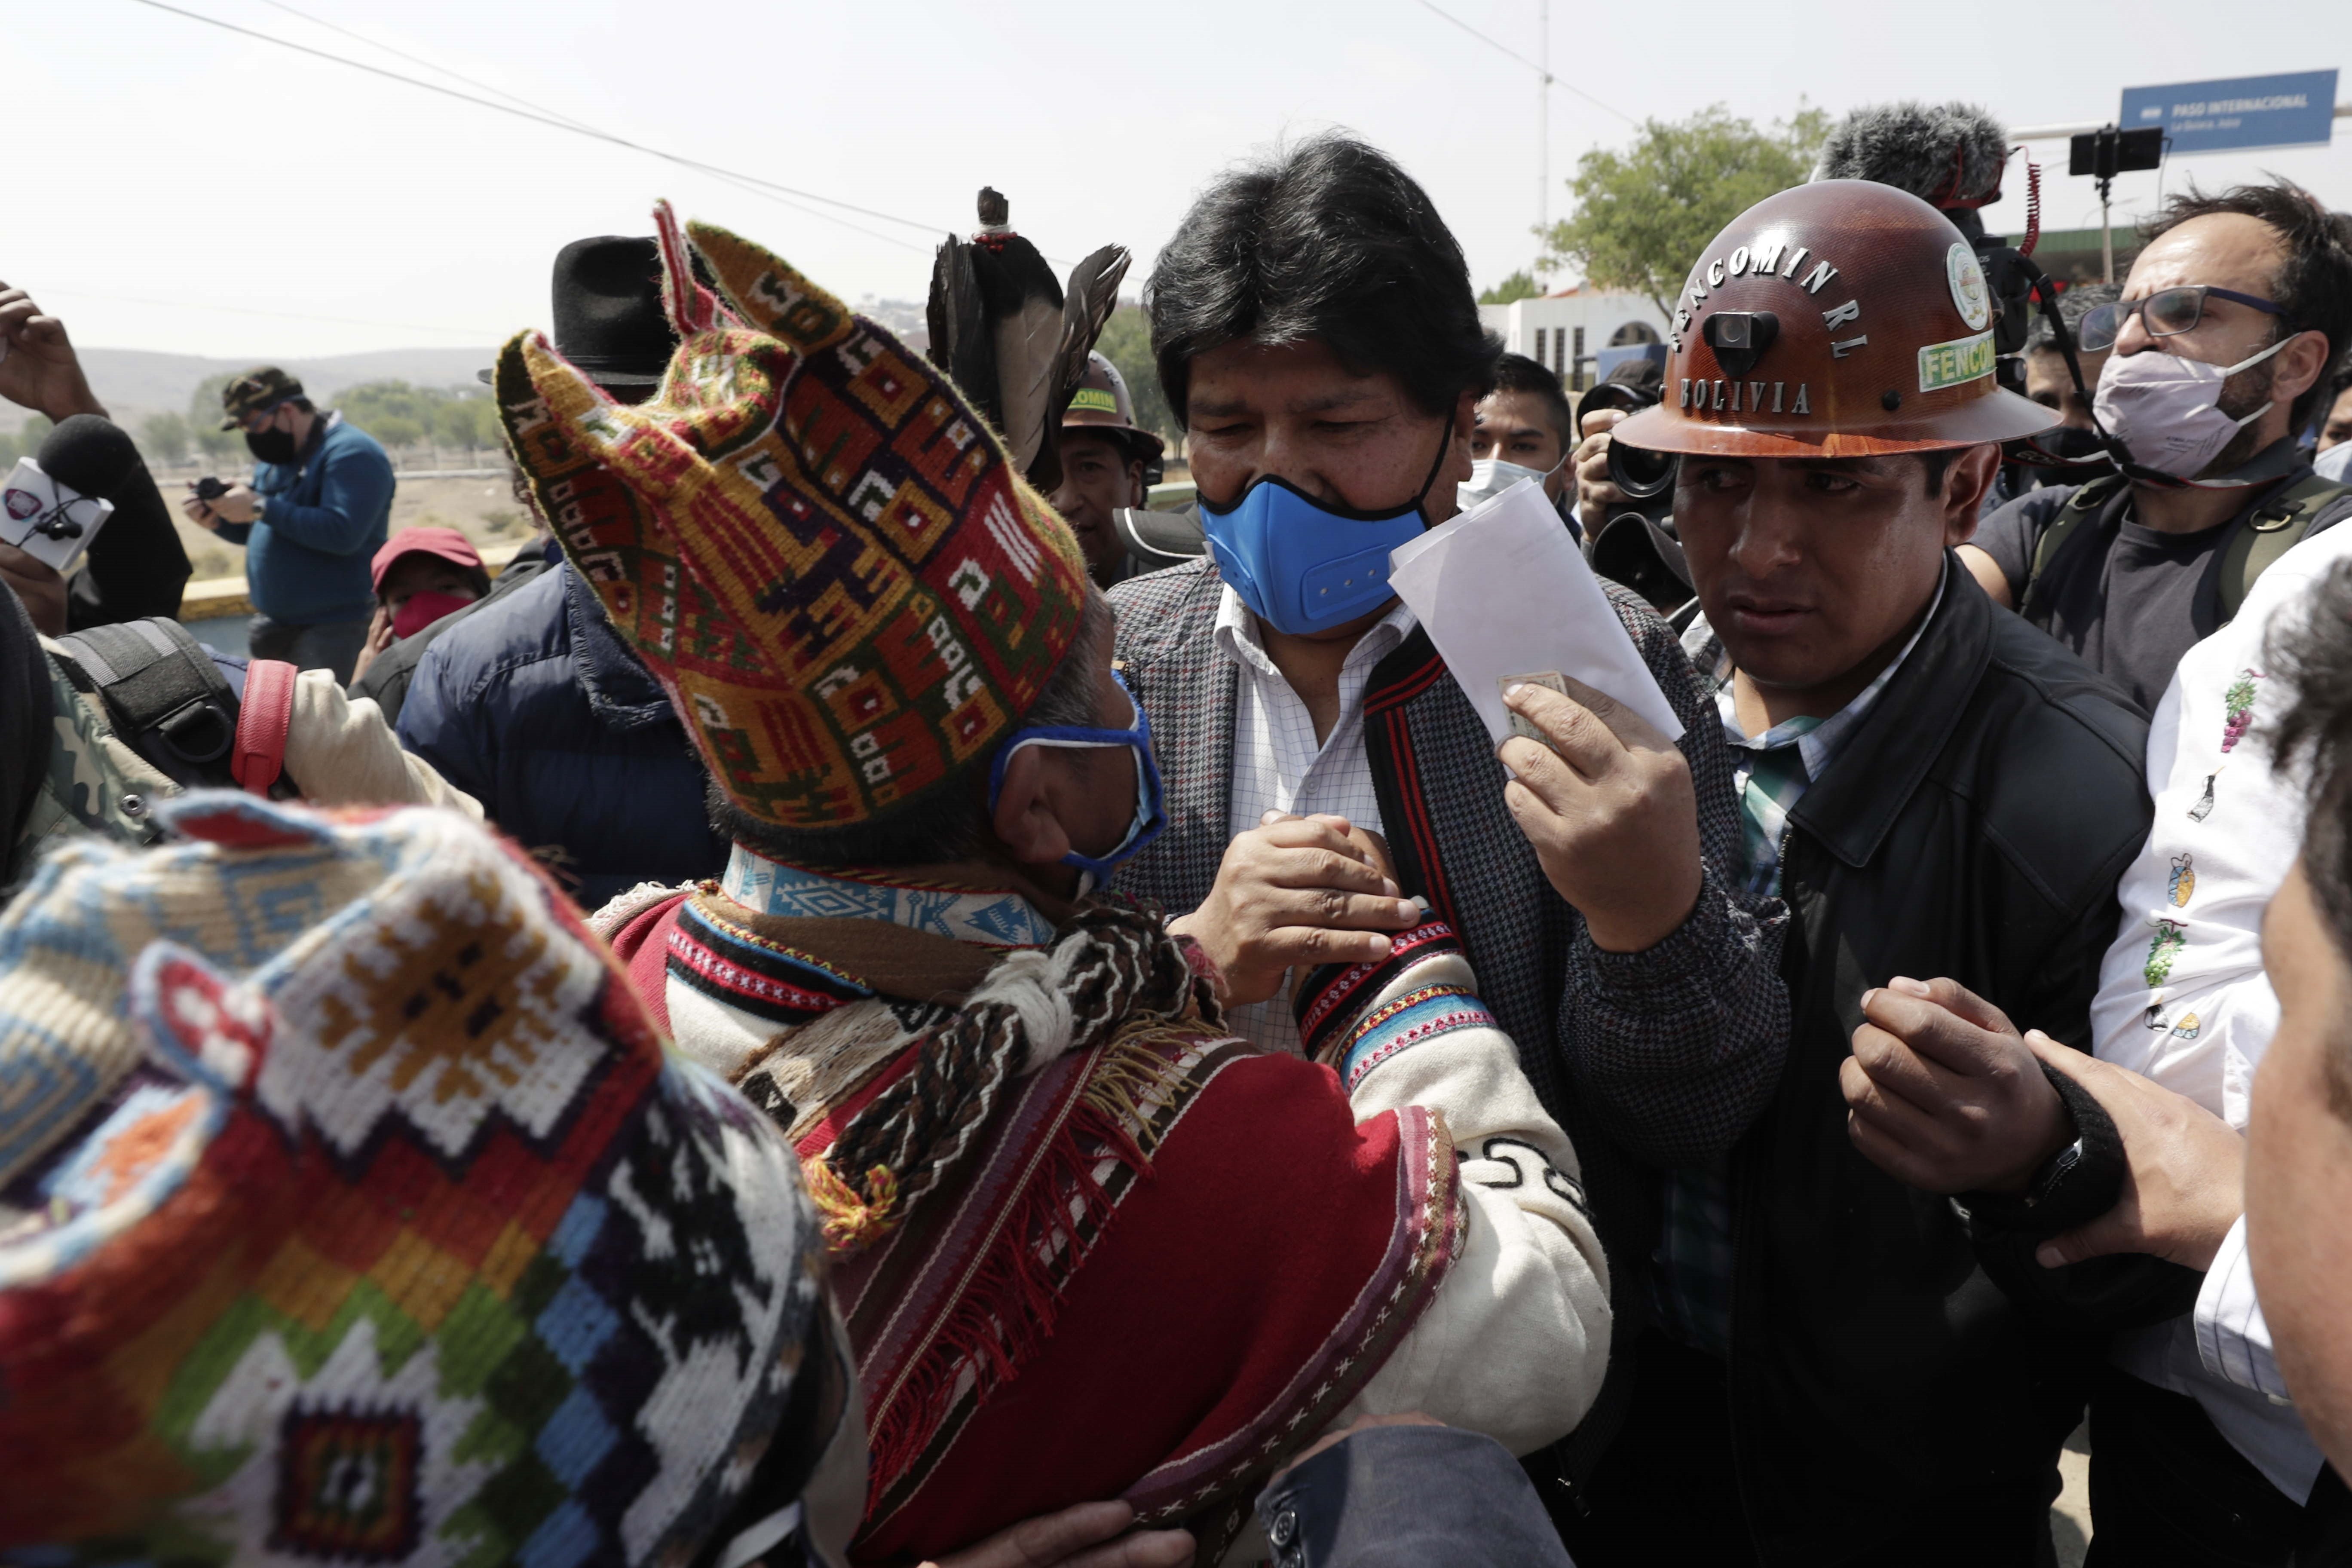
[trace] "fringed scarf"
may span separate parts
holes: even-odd
[[[1118,905],[1096,903],[1082,908],[1048,949],[1013,952],[998,963],[954,1016],[919,1037],[908,1066],[841,1124],[827,1153],[806,1163],[811,1185],[834,1251],[855,1254],[885,1234],[967,1157],[998,1110],[1006,1085],[1067,1054],[1181,1025],[1214,1031],[1223,1025],[1215,993],[1188,948],[1150,914]]]

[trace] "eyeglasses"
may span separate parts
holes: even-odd
[[[2084,314],[2078,330],[2079,346],[2087,353],[2111,350],[2131,315],[2140,314],[2145,331],[2153,339],[2191,331],[2200,322],[2208,296],[2240,303],[2273,316],[2284,316],[2284,309],[2271,300],[2219,287],[2200,285],[2161,289],[2139,300],[2103,305]]]

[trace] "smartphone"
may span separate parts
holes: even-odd
[[[20,458],[0,489],[0,542],[15,546],[56,570],[62,576],[70,576],[81,555],[115,510],[111,501],[81,494],[48,477],[30,457]]]

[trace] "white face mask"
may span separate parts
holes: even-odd
[[[1474,459],[1472,480],[1457,487],[1458,503],[1465,510],[1491,498],[1524,479],[1546,480],[1557,469],[1538,470],[1496,458]]]
[[[2099,424],[2127,445],[2137,463],[2179,479],[2191,479],[2207,468],[2240,431],[2276,405],[2274,398],[2239,419],[2221,411],[2218,401],[2227,378],[2271,358],[2293,340],[2291,336],[2233,365],[2224,367],[2156,350],[2108,358],[2093,398]]]

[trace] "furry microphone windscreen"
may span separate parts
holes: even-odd
[[[113,519],[92,548],[101,564],[110,557],[119,560],[124,552],[140,552],[173,538],[172,515],[131,437],[112,422],[96,415],[76,415],[58,424],[46,437],[35,459],[47,476],[80,493],[110,500],[115,508]],[[165,546],[167,555],[179,548],[172,544]],[[181,557],[182,575],[187,568]]]
[[[109,420],[95,415],[74,415],[57,426],[45,439],[36,458],[45,475],[83,495],[114,500],[124,481],[142,462],[139,451],[130,437]]]
[[[1827,138],[1814,179],[1862,179],[1895,186],[1940,207],[1979,205],[1997,196],[2010,148],[2006,128],[1980,107],[1958,102],[1933,105],[1906,101],[1854,110]]]

